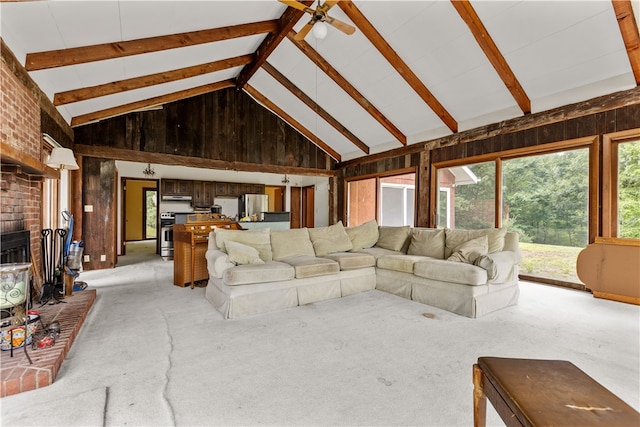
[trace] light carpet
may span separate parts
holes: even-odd
[[[160,425],[391,425],[472,426],[472,366],[479,356],[491,356],[569,360],[636,409],[640,409],[640,307],[594,298],[588,293],[522,282],[520,304],[478,319],[470,319],[378,291],[374,291],[237,320],[224,320],[204,297],[204,290],[172,286],[172,262],[162,262],[157,255],[139,254],[120,257],[118,268],[81,273],[81,279],[97,290],[97,299],[53,386],[1,399],[2,425]],[[487,425],[504,425],[489,403]]]

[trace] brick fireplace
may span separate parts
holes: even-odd
[[[42,203],[43,173],[36,174],[17,163],[5,161],[5,152],[13,149],[26,159],[32,159],[36,162],[42,162],[42,145],[41,110],[38,99],[27,82],[23,81],[6,62],[7,54],[3,48],[3,54],[0,66],[0,83],[2,87],[3,95],[0,99],[0,138],[4,149],[0,153],[2,161],[0,172],[0,233],[23,231],[30,231],[30,252],[36,265],[40,265],[41,260],[40,237],[42,226]]]

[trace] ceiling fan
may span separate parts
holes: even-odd
[[[318,0],[317,5],[315,9],[309,7],[295,0],[279,0],[280,2],[296,9],[302,10],[312,16],[311,20],[300,30],[294,38],[297,40],[303,40],[315,24],[319,24],[314,31],[314,35],[318,38],[322,39],[326,36],[327,30],[325,23],[334,27],[348,35],[352,34],[356,31],[354,27],[346,23],[328,15],[328,10],[340,1],[338,0],[326,0],[323,4]]]

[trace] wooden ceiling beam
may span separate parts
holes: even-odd
[[[388,119],[374,106],[352,85],[333,67],[312,48],[308,43],[303,40],[295,40],[296,33],[292,30],[286,37],[297,47],[319,68],[364,109],[388,131],[403,145],[407,145],[407,137]]]
[[[352,143],[366,154],[369,154],[370,148],[352,133],[343,125],[307,95],[292,82],[270,64],[266,61],[261,67],[283,86],[318,115],[335,128],[340,133],[352,142]]]
[[[27,54],[25,67],[28,71],[32,71],[99,61],[184,47],[278,31],[278,20],[270,20],[226,27],[189,32],[131,40],[70,48],[32,53]]]
[[[620,30],[627,52],[630,63],[637,85],[640,84],[640,37],[637,23],[634,17],[631,0],[612,0],[613,7]]]
[[[255,58],[252,63],[244,67],[237,78],[237,88],[242,89],[275,49],[292,29],[304,14],[304,12],[290,7],[288,7],[278,20],[279,28],[277,32],[270,33],[260,45],[255,52]],[[314,0],[305,0],[300,2],[307,6],[311,6]]]
[[[341,156],[327,144],[310,131],[261,93],[250,85],[248,83],[243,89],[258,102],[262,104],[267,108],[279,116],[291,126],[307,138],[313,143],[332,157],[339,162],[341,161]]]
[[[255,57],[251,54],[240,56],[174,70],[122,80],[104,84],[61,92],[54,95],[54,105],[58,106],[123,92],[193,77],[249,64]]]
[[[456,121],[415,74],[411,69],[400,57],[355,5],[352,1],[343,0],[338,3],[338,5],[374,46],[409,85],[423,100],[451,131],[455,133],[458,129],[458,125]]]
[[[334,177],[337,172],[332,170],[289,166],[285,166],[221,160],[154,152],[146,152],[112,147],[74,144],[74,153],[79,156],[116,160],[167,165],[171,165],[213,169],[282,174],[295,175]]]
[[[491,63],[522,111],[526,114],[531,113],[531,103],[529,98],[482,22],[471,4],[468,0],[451,0],[452,4],[460,16],[466,24],[487,58]]]
[[[122,105],[73,117],[70,125],[74,127],[98,121],[104,119],[121,115],[142,109],[160,105],[223,89],[235,86],[235,80],[230,79],[223,81],[209,84],[180,91]]]

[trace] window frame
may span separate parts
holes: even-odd
[[[344,178],[343,191],[343,201],[345,222],[345,226],[353,226],[350,224],[349,201],[349,184],[352,182],[370,179],[376,179],[376,184],[375,218],[379,224],[380,220],[381,179],[396,176],[404,175],[413,173],[415,177],[414,192],[414,216],[413,223],[416,224],[418,211],[417,207],[417,203],[419,191],[419,180],[417,167],[409,167],[391,171],[387,171],[379,173],[375,173],[348,178]]]
[[[602,152],[602,231],[601,235],[597,240],[602,241],[626,243],[631,242],[640,243],[640,239],[618,237],[618,176],[619,172],[618,165],[618,148],[621,143],[636,141],[640,140],[640,128],[623,131],[603,134]]]

